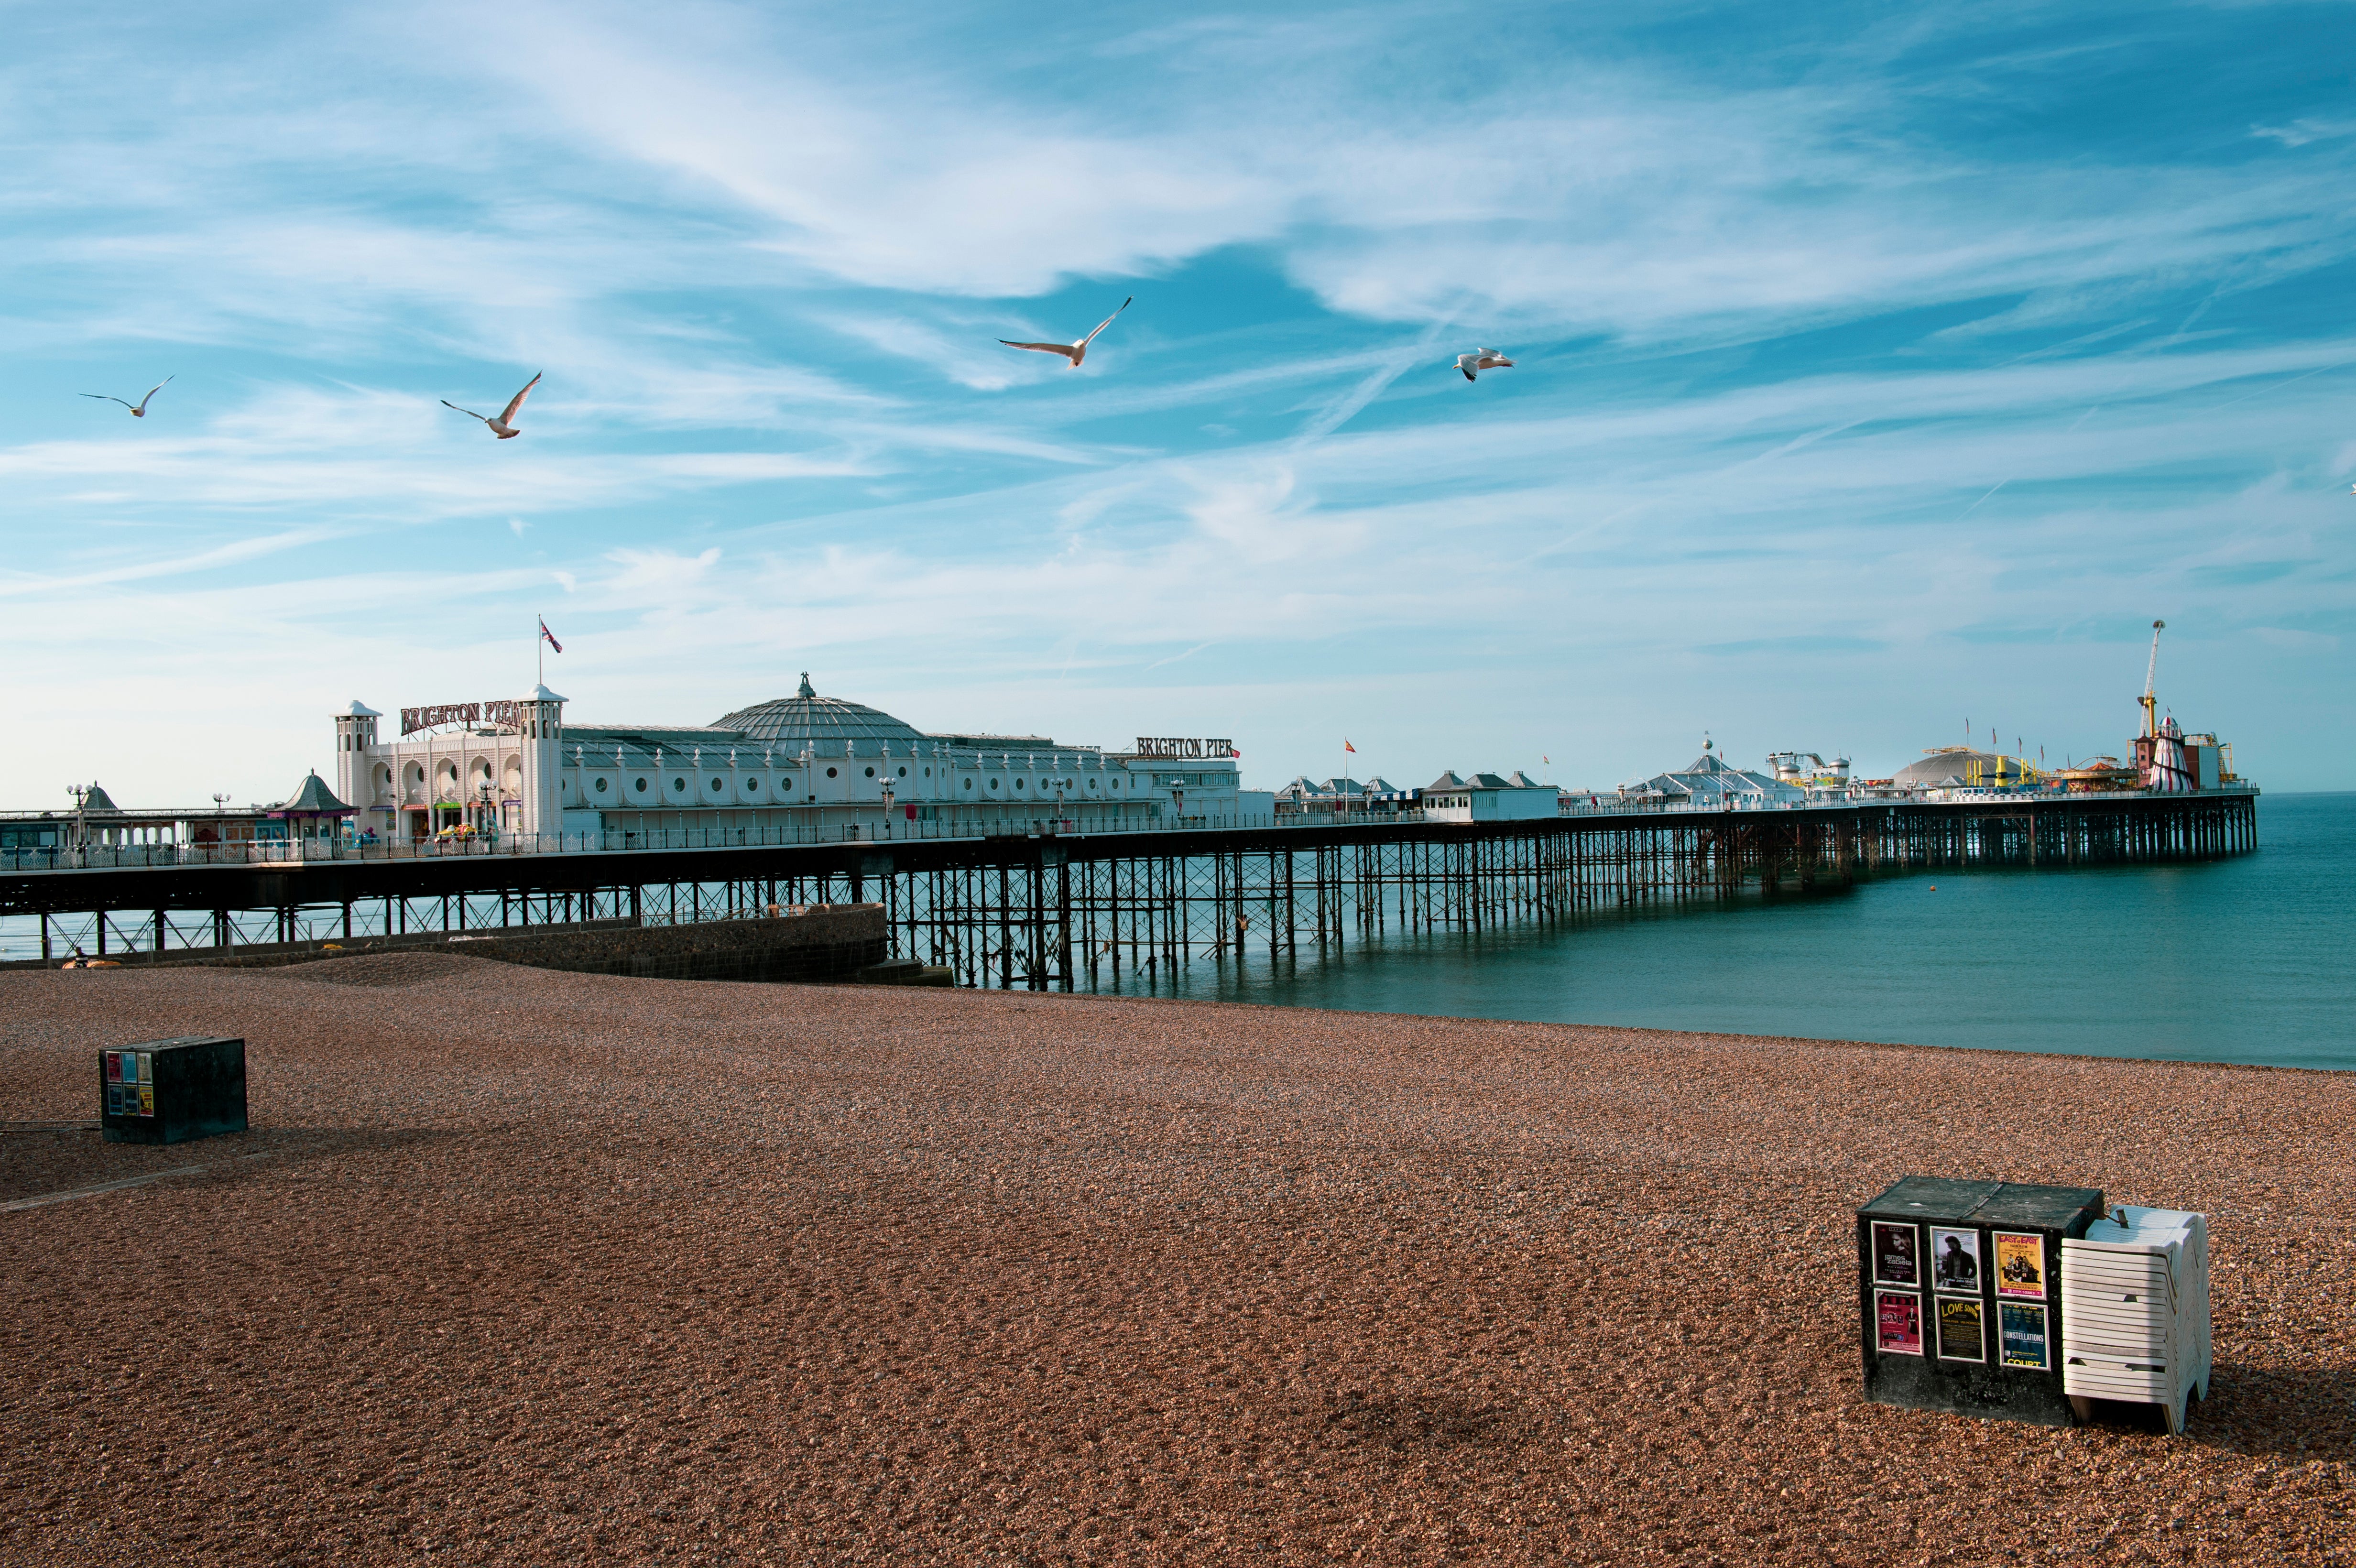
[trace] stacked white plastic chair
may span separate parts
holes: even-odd
[[[2127,1206],[2090,1225],[2085,1238],[2062,1241],[2062,1304],[2064,1390],[2083,1419],[2093,1398],[2163,1405],[2170,1433],[2184,1431],[2189,1400],[2207,1397],[2211,1374],[2210,1269],[2204,1214]]]

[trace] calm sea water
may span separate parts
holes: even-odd
[[[1177,995],[1295,1006],[2356,1070],[2356,794],[2266,795],[2258,803],[2261,850],[2235,859],[2198,865],[2087,870],[1910,873],[1832,894],[1583,919],[1542,929],[1402,937],[1351,945],[1341,956],[1272,965],[1263,955],[1222,977],[1197,960]]]

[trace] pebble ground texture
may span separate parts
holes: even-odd
[[[0,1214],[0,1550],[8,1563],[919,1563],[2348,1562],[2356,1419],[2351,1075],[1067,997],[682,983],[566,975],[442,955],[386,955],[276,970],[0,975],[0,1120],[94,1116],[98,1048],[208,1030],[250,1040],[253,1133],[154,1150],[48,1131],[0,1133],[0,1203],[165,1170],[181,1174]],[[1866,1405],[1858,1396],[1852,1210],[1908,1171],[2100,1186],[2115,1200],[2204,1208],[2214,1235],[2215,1393],[2178,1440],[2124,1423],[2058,1431]]]

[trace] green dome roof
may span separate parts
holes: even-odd
[[[809,743],[816,754],[850,754],[842,748],[852,745],[859,754],[875,754],[887,742],[896,755],[913,754],[913,749],[928,742],[927,737],[901,720],[862,704],[817,696],[805,671],[798,693],[795,697],[774,699],[734,711],[715,720],[712,728],[735,731],[767,745],[793,752]]]

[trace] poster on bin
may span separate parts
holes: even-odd
[[[1998,1321],[2002,1364],[2007,1367],[2037,1370],[2051,1370],[2046,1307],[2017,1302],[2001,1302],[1998,1307]]]
[[[1936,1288],[1942,1292],[1977,1295],[1980,1290],[1979,1236],[1975,1229],[1932,1229],[1933,1268]]]
[[[1921,1297],[1909,1292],[1881,1291],[1876,1292],[1877,1347],[1882,1354],[1922,1355],[1922,1330]]]
[[[1870,1230],[1875,1281],[1885,1284],[1916,1285],[1920,1284],[1917,1253],[1917,1231],[1912,1224],[1874,1221]]]
[[[1998,1232],[1993,1235],[1996,1288],[1997,1296],[2043,1301],[2046,1289],[2042,1236],[2032,1233]]]
[[[1937,1301],[1937,1325],[1938,1354],[1942,1360],[1978,1361],[1986,1360],[1981,1302],[1976,1299],[1944,1299]]]

